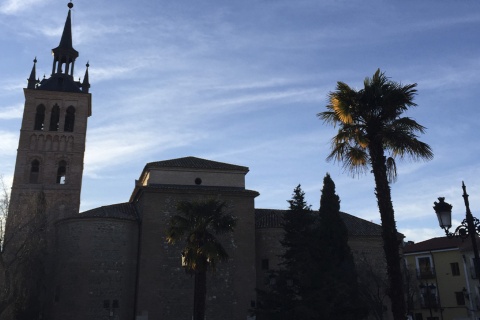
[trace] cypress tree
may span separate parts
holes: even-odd
[[[335,192],[335,185],[329,174],[326,174],[321,196],[319,212],[315,226],[315,244],[312,253],[312,268],[317,269],[312,274],[311,282],[314,290],[303,296],[305,300],[311,302],[317,315],[316,319],[330,319],[355,320],[365,318],[367,310],[362,305],[359,296],[357,277],[353,256],[348,243],[348,231],[340,215],[340,198]]]

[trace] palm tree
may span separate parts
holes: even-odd
[[[177,210],[180,214],[172,217],[169,224],[167,232],[167,243],[172,244],[183,239],[186,243],[182,251],[183,264],[187,272],[193,273],[195,278],[194,289],[194,307],[193,312],[194,316],[193,320],[203,320],[205,316],[206,284],[206,273],[209,268],[214,271],[218,261],[226,261],[228,258],[228,254],[216,237],[218,235],[232,232],[236,224],[236,219],[232,215],[225,213],[226,203],[212,199],[204,201],[183,201],[178,203]]]
[[[392,303],[392,311],[395,320],[404,320],[406,316],[405,301],[399,251],[400,242],[397,232],[391,196],[390,183],[396,181],[396,159],[410,158],[414,160],[429,160],[433,158],[433,153],[429,145],[418,140],[418,133],[425,133],[425,128],[412,119],[401,115],[411,107],[417,106],[412,100],[416,94],[416,84],[402,85],[389,79],[378,69],[372,77],[364,79],[364,88],[358,91],[341,82],[337,82],[336,91],[329,93],[329,103],[326,107],[327,111],[318,113],[318,117],[325,122],[339,127],[336,135],[332,140],[330,153],[326,160],[342,161],[345,170],[351,172],[354,176],[365,172],[369,169],[373,172],[375,183],[375,192],[382,223],[382,231],[390,288],[389,293]]]

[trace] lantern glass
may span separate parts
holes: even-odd
[[[451,228],[452,225],[451,220],[451,215],[452,215],[451,211],[439,211],[441,212],[436,212],[440,227],[443,229],[447,229]]]

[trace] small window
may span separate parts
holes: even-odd
[[[58,131],[59,127],[60,112],[59,107],[56,103],[53,108],[52,108],[50,120],[49,131]]]
[[[117,300],[113,300],[112,304],[112,308],[119,308],[119,301]]]
[[[455,292],[456,302],[457,300],[457,305],[463,305],[461,306],[465,305],[465,296],[463,291],[459,292]]]
[[[456,263],[450,263],[451,268],[452,276],[459,276],[460,274],[460,270],[458,262],[454,262]]]
[[[45,111],[45,107],[42,105],[38,105],[36,109],[35,122],[34,126],[34,130],[44,131]]]
[[[58,166],[56,182],[58,184],[65,184],[66,170],[66,166],[67,166],[66,162],[62,160],[62,161],[59,162],[59,166]]]
[[[38,183],[38,179],[40,168],[40,164],[38,160],[34,160],[31,162],[30,173],[29,182],[32,183]]]
[[[110,308],[110,301],[108,300],[104,300],[103,303],[103,308],[108,309]]]
[[[73,106],[69,106],[66,111],[65,120],[64,131],[67,132],[73,132],[74,128],[75,116],[75,109]]]
[[[269,259],[262,259],[262,263],[261,266],[262,270],[269,270]]]
[[[434,269],[429,256],[425,256],[427,257],[417,257],[417,277],[420,279],[425,279],[434,278],[435,274]]]

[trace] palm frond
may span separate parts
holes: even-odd
[[[177,209],[180,214],[173,216],[170,220],[166,235],[167,242],[171,245],[184,238],[185,245],[182,251],[182,260],[187,271],[205,271],[209,266],[214,269],[216,262],[226,260],[228,256],[225,250],[216,237],[218,235],[233,231],[236,224],[236,218],[226,212],[227,207],[226,203],[215,199],[210,199],[202,201],[182,201],[177,204]]]
[[[403,117],[396,120],[386,127],[383,137],[384,139],[384,145],[386,149],[391,151],[393,156],[396,157],[404,158],[408,157],[415,161],[420,160],[431,160],[433,157],[433,153],[431,147],[427,144],[418,140],[416,132],[423,133],[425,132],[426,128],[422,126],[412,119],[407,117]]]
[[[363,89],[356,91],[343,82],[337,82],[336,90],[328,94],[330,104],[326,106],[327,110],[316,115],[325,122],[339,127],[338,132],[331,142],[331,153],[327,156],[327,161],[343,162],[344,169],[350,171],[355,175],[365,172],[370,160],[368,148],[371,142],[378,139],[382,140],[382,146],[385,151],[389,152],[391,157],[387,161],[387,167],[389,171],[390,181],[394,181],[396,174],[396,167],[394,159],[408,157],[414,160],[422,159],[429,160],[433,158],[432,150],[428,144],[419,141],[417,134],[425,133],[425,128],[409,117],[400,117],[408,108],[416,105],[413,100],[417,92],[417,83],[404,85],[390,80],[383,72],[377,69],[373,76],[365,79]]]

